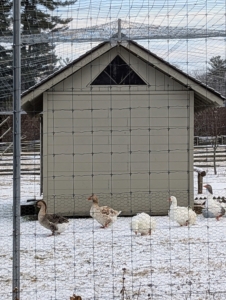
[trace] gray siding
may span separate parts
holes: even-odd
[[[168,209],[167,199],[172,194],[178,197],[181,204],[187,204],[188,200],[192,195],[193,187],[192,177],[193,173],[192,149],[191,140],[190,119],[193,112],[193,93],[185,91],[157,92],[144,92],[120,93],[112,91],[111,93],[90,93],[81,92],[77,95],[68,93],[50,92],[45,95],[44,121],[46,132],[44,132],[44,196],[48,202],[49,210],[69,215],[89,215],[90,204],[86,199],[94,191],[100,198],[101,204],[110,205],[117,209],[122,210],[124,215],[130,215],[142,211],[152,212],[154,214],[166,214]]]

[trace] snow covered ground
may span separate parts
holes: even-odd
[[[31,221],[21,218],[21,300],[45,300],[69,300],[73,293],[81,296],[83,300],[133,299],[176,300],[190,299],[194,300],[215,299],[226,299],[226,216],[218,222],[214,219],[205,219],[199,214],[197,224],[188,228],[179,226],[167,217],[156,217],[157,228],[152,236],[136,236],[130,230],[130,218],[121,217],[111,228],[103,230],[92,218],[70,219],[69,229],[60,236],[48,237],[49,232],[35,221]],[[11,290],[12,286],[12,176],[0,176],[1,195],[0,204],[0,267],[0,300],[7,300],[12,298]],[[204,182],[211,183],[215,195],[226,196],[226,163],[221,161],[221,167],[218,167],[218,175],[213,175],[212,168],[208,169]],[[39,176],[23,176],[21,183],[22,200],[39,196]],[[125,295],[119,293],[123,287],[123,271],[125,267]],[[194,172],[195,196],[197,191],[197,174]]]

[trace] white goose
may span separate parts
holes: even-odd
[[[216,220],[217,220],[225,214],[225,210],[220,203],[213,199],[213,193],[212,186],[208,184],[204,185],[204,186],[207,190],[208,193],[206,202],[205,203],[205,207],[202,211],[203,216],[206,218],[214,218],[215,216]]]
[[[131,227],[132,231],[134,231],[136,235],[140,232],[141,236],[147,235],[151,235],[152,231],[154,231],[156,227],[156,220],[147,214],[143,212],[144,213],[140,213],[133,217],[132,216],[131,223]]]
[[[101,229],[102,228],[106,228],[113,224],[117,219],[118,215],[122,212],[121,211],[117,211],[107,206],[99,206],[98,203],[98,198],[97,196],[93,194],[87,199],[93,201],[93,203],[90,210],[90,214],[96,221],[102,225]]]
[[[197,216],[195,212],[190,208],[189,207],[185,207],[177,206],[177,200],[175,196],[171,196],[169,199],[170,203],[171,201],[170,209],[168,213],[169,217],[172,221],[176,221],[180,226],[188,226],[194,224],[195,224]]]

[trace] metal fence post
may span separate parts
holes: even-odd
[[[21,152],[20,148],[21,128],[21,64],[20,49],[21,45],[20,28],[21,22],[20,11],[21,5],[20,0],[13,0],[13,265],[12,296],[13,300],[20,300],[20,156]]]

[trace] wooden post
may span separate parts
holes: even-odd
[[[203,176],[202,175],[198,173],[198,194],[202,194],[203,180]]]
[[[203,184],[203,177],[206,176],[206,172],[202,169],[197,167],[194,167],[194,172],[195,170],[198,174],[198,194],[202,194]]]

